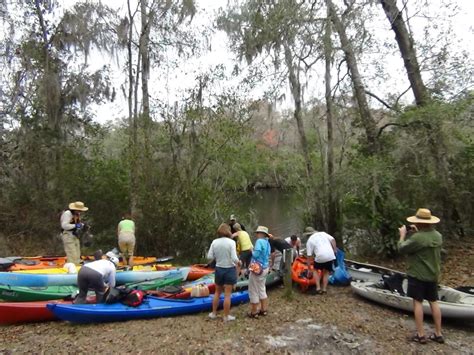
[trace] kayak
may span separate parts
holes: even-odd
[[[159,297],[178,299],[183,299],[190,298],[192,291],[193,287],[200,285],[207,286],[210,294],[215,293],[214,273],[206,275],[197,280],[185,283],[182,287],[169,289],[170,288],[164,288],[149,292],[149,293]],[[282,282],[282,278],[279,272],[273,271],[267,275],[265,283],[266,287],[271,287],[276,285]],[[240,276],[236,282],[235,289],[240,291],[244,290],[248,288],[248,277]]]
[[[67,261],[66,256],[38,256],[34,257],[14,257],[0,258],[0,271],[22,271],[61,268],[62,268]],[[136,256],[134,259],[134,265],[147,265],[155,263],[164,262],[168,261],[173,258],[167,257],[163,258]],[[82,256],[81,259],[86,262],[95,260],[94,256]],[[123,266],[122,258],[119,265]]]
[[[406,288],[406,281],[404,284],[402,294],[398,292],[385,288],[382,283],[366,282],[352,282],[351,285],[353,292],[360,296],[375,302],[409,312],[413,312],[413,302],[412,298],[405,296]],[[438,293],[439,299],[438,304],[441,310],[442,318],[449,318],[474,321],[474,296],[445,286],[439,286]],[[431,315],[431,309],[428,302],[424,300],[423,305],[423,310],[424,314]]]
[[[308,274],[316,272],[320,273],[320,271],[316,271],[312,265],[308,267],[307,262],[307,258],[303,256],[299,256],[293,262],[291,271],[292,281],[298,284],[303,292],[307,291],[308,288],[316,285],[316,279],[313,277],[308,277]]]
[[[5,301],[18,302],[25,302],[60,299],[73,298],[78,292],[78,288],[75,286],[57,286],[35,287],[26,287],[18,286],[0,285],[0,299]],[[127,284],[125,286],[132,289],[140,289],[146,291],[155,289],[167,286],[180,284],[182,281],[182,275],[171,276],[153,280],[135,283]]]
[[[77,285],[77,274],[34,274],[14,272],[0,272],[0,284],[14,286],[36,287],[53,286],[73,286]],[[182,279],[185,280],[189,272],[189,267],[178,268],[178,269],[162,271],[117,271],[116,276],[116,285],[152,280],[169,276],[176,276],[181,275]]]
[[[74,272],[70,272],[69,268],[61,267],[55,267],[39,269],[22,270],[16,271],[17,273],[32,274],[68,274],[72,273],[75,274],[80,271],[81,266],[77,265],[76,264]],[[162,268],[158,268],[153,265],[135,265],[130,268],[132,269],[127,269],[127,271],[164,271],[173,269],[177,269],[174,267]],[[123,271],[125,267],[117,267],[117,271]]]
[[[366,263],[362,263],[346,259],[345,262],[347,270],[351,276],[353,280],[358,281],[366,281],[377,282],[382,281],[384,276],[390,276],[396,274],[400,274],[405,275],[401,272],[380,266]]]
[[[187,300],[170,299],[146,296],[142,304],[136,307],[130,307],[120,303],[110,304],[93,304],[75,305],[55,303],[48,304],[47,308],[54,313],[57,318],[76,323],[93,323],[123,321],[139,319],[174,316],[208,311],[212,309],[212,304],[213,296],[198,298],[194,298]],[[231,296],[231,304],[236,305],[249,302],[249,296],[247,291],[233,293]],[[223,301],[223,295],[220,301],[220,307],[222,307]]]
[[[215,270],[205,264],[195,264],[190,266],[191,268],[187,278],[188,281],[192,281],[197,280],[208,274],[214,273]]]
[[[50,301],[24,302],[0,302],[0,323],[1,325],[31,322],[41,322],[55,320],[56,317],[45,305],[53,303],[62,304],[71,304],[73,300],[58,300],[54,301],[48,300]]]

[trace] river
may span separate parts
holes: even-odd
[[[301,233],[304,229],[303,218],[302,198],[296,192],[280,189],[262,189],[240,198],[233,211],[236,216],[238,222],[242,222],[251,235],[258,225],[268,226],[270,233],[278,237],[286,238],[292,235]]]

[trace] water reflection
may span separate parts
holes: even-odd
[[[243,223],[251,235],[258,225],[263,225],[269,227],[270,233],[278,237],[286,238],[294,233],[298,234],[303,231],[304,227],[302,217],[303,216],[302,201],[301,197],[293,191],[286,191],[278,189],[263,189],[254,193],[250,193],[239,200],[235,206],[234,212],[238,221]]]

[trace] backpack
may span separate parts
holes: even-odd
[[[122,301],[123,304],[133,307],[136,307],[142,304],[145,295],[144,291],[140,290],[133,290],[127,294]]]

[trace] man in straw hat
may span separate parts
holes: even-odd
[[[434,229],[434,225],[439,223],[440,219],[432,215],[430,209],[420,208],[417,211],[415,216],[410,216],[406,220],[413,224],[409,227],[415,232],[406,240],[407,233],[407,229],[405,225],[399,228],[400,239],[398,243],[399,251],[407,255],[408,268],[407,272],[408,276],[408,296],[413,298],[413,302],[415,321],[417,333],[410,340],[424,344],[427,342],[423,325],[423,307],[422,303],[425,298],[430,305],[435,326],[435,333],[429,336],[429,339],[439,343],[444,343],[444,339],[441,332],[441,312],[437,302],[438,298],[437,288],[441,270],[441,256],[442,238],[441,234]]]
[[[68,209],[63,212],[60,219],[61,229],[62,233],[61,234],[65,252],[67,257],[67,262],[79,264],[81,260],[80,258],[81,254],[80,247],[80,239],[78,233],[78,231],[85,226],[81,221],[80,214],[88,210],[84,203],[80,201],[69,203]]]

